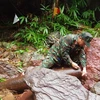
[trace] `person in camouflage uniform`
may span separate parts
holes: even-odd
[[[85,75],[86,73],[86,56],[84,51],[84,47],[85,45],[89,47],[90,45],[90,43],[93,37],[92,36],[90,33],[84,32],[85,33],[77,34],[70,34],[63,37],[58,40],[60,41],[58,41],[53,45],[52,46],[49,51],[48,54],[42,63],[43,64],[39,67],[42,68],[40,67],[50,68],[55,64],[62,64],[62,62],[66,64],[67,65],[71,66],[76,69],[77,69],[80,67],[78,66],[80,63],[83,68],[82,75]]]

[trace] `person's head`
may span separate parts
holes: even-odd
[[[90,43],[93,38],[93,37],[90,33],[86,32],[84,32],[80,34],[79,33],[79,37],[77,41],[80,46],[84,47],[86,45],[88,48],[90,45]]]

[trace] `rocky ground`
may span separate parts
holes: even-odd
[[[9,75],[14,73],[13,72],[15,71],[15,73],[15,74],[19,72],[23,71],[23,69],[24,69],[28,66],[35,66],[37,65],[39,61],[44,59],[44,55],[37,52],[36,51],[32,46],[29,46],[19,47],[13,44],[5,42],[1,42],[0,45],[0,67],[1,65],[6,67],[5,68],[5,69],[3,67],[1,71],[0,69],[0,75],[2,71],[2,75],[4,73],[3,71],[4,69],[6,73],[7,72],[8,72],[7,70],[12,71],[10,72],[7,74],[9,74],[8,77],[13,75]],[[12,70],[15,70],[13,71]]]
[[[44,55],[37,53],[35,49],[34,48],[30,46],[22,47],[20,48],[13,44],[4,42],[1,42],[0,45],[0,78],[2,82],[4,78],[7,79],[18,76],[19,75],[25,70],[28,68],[26,67],[32,66],[34,67],[40,64],[43,59],[45,58]],[[82,79],[81,82],[85,88],[97,94],[100,94],[100,63],[100,38],[96,38],[91,42],[91,46],[90,48],[86,50],[87,56],[87,76]],[[23,94],[19,94],[15,91],[11,91],[6,89],[0,92],[0,97],[4,99],[2,100],[7,100],[9,97],[9,100],[21,100],[16,98],[24,95],[25,96],[26,91],[28,91],[27,89]],[[32,99],[28,99],[26,100],[30,100]]]
[[[23,46],[25,47],[16,46],[16,45],[9,42],[10,43],[4,42],[0,42],[0,82],[5,81],[3,80],[8,79],[16,77],[20,75],[25,71],[27,67],[31,66],[35,67],[35,66],[39,65],[44,58],[44,55],[37,52],[36,51],[32,46]],[[21,94],[17,95],[19,94],[15,91],[11,91],[7,89],[2,90],[4,91],[0,91],[0,100],[16,100],[19,96]],[[1,99],[2,98],[4,99]]]

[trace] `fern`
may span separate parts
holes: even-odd
[[[82,16],[84,16],[82,17],[89,20],[90,19],[96,20],[95,16],[95,12],[91,10],[86,10],[88,11],[83,12]]]
[[[77,6],[74,6],[70,7],[70,9],[68,11],[69,16],[75,20],[78,19],[79,11],[78,12],[79,8],[78,10]]]

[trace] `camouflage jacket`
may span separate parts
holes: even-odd
[[[73,58],[78,58],[76,56],[80,57],[79,58],[79,62],[80,61],[82,67],[86,67],[86,56],[84,50],[84,48],[77,45],[75,45],[75,41],[76,41],[79,35],[72,34],[68,34],[70,35],[67,35],[63,37],[53,45],[50,49],[49,54],[52,55],[53,59],[57,61],[58,63],[58,59],[63,59],[66,64],[71,65],[71,63],[73,60]]]

